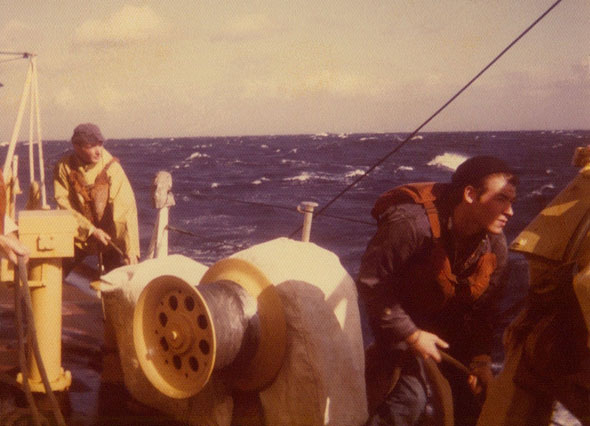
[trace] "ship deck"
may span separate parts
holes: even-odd
[[[124,387],[119,361],[116,351],[103,351],[103,314],[100,300],[85,293],[73,286],[64,283],[63,289],[62,318],[62,367],[72,373],[72,383],[69,390],[55,393],[60,404],[62,412],[68,425],[174,425],[173,420],[134,400]],[[0,283],[0,373],[5,379],[0,382],[0,424],[28,424],[27,402],[24,393],[12,385],[6,383],[6,378],[15,378],[19,370],[17,332],[14,308],[14,290]],[[52,419],[50,408],[46,395],[37,392],[35,398],[38,408],[47,419]]]

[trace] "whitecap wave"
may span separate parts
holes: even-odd
[[[365,171],[361,169],[356,169],[345,174],[346,177],[349,178],[358,176],[366,174],[365,173]]]
[[[409,140],[423,140],[423,136],[421,135],[417,135],[413,137]]]
[[[203,153],[196,151],[197,152],[193,152],[189,157],[187,157],[185,161],[189,161],[196,158],[206,158],[211,157],[207,154]]]
[[[213,188],[217,188],[219,185],[220,184],[216,182],[212,182],[214,183],[211,183],[210,187]]]
[[[427,163],[428,166],[432,166],[447,169],[453,171],[455,171],[459,165],[469,158],[462,154],[454,153],[445,153],[437,156]]]
[[[548,184],[546,184],[537,189],[532,191],[530,195],[533,196],[542,196],[544,193],[545,192],[553,190],[555,188],[554,184],[550,183]]]
[[[361,141],[376,140],[379,138],[372,136],[370,137],[363,137],[359,139]]]
[[[301,160],[285,159],[281,159],[280,163],[283,164],[289,164],[303,166],[309,166],[310,163],[306,161]]]
[[[268,149],[268,145],[264,144],[263,144],[259,146],[261,147],[259,148]]]
[[[315,176],[308,172],[302,172],[301,174],[293,177],[289,177],[284,179],[286,181],[297,181],[304,182],[309,180],[313,177]]]
[[[413,171],[414,169],[414,167],[410,166],[402,166],[404,165],[400,166],[394,171]]]
[[[265,177],[261,177],[263,178],[257,179],[251,182],[252,184],[257,185],[262,184],[260,183],[269,181],[269,179]]]

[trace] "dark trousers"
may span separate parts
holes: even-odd
[[[368,426],[382,426],[386,425],[405,426],[418,426],[432,423],[432,418],[440,418],[442,413],[433,412],[432,393],[436,387],[431,385],[425,372],[424,363],[420,358],[410,355],[403,362],[400,376],[398,381],[393,389],[371,417],[367,423]],[[481,401],[476,398],[469,389],[466,375],[452,367],[443,363],[438,365],[450,385],[452,391],[455,426],[475,426],[481,409]]]
[[[422,361],[413,356],[409,356],[405,358],[402,367],[401,374],[394,388],[367,422],[367,426],[380,426],[393,425],[397,426],[414,425],[421,425],[425,421],[427,414],[427,405],[429,391],[424,372]]]

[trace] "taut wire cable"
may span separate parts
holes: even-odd
[[[490,62],[446,102],[391,151],[379,160],[362,174],[357,177],[354,181],[341,191],[333,198],[321,208],[314,213],[314,217],[320,216],[328,208],[343,195],[355,186],[370,173],[376,168],[382,164],[391,156],[398,151],[410,140],[425,126],[432,120],[459,96],[474,82],[494,64],[535,26],[557,6],[563,0],[557,0],[542,14],[510,43]],[[302,225],[289,235],[290,239],[302,230]]]

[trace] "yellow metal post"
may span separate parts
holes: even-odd
[[[59,257],[49,259],[32,259],[30,263],[29,282],[37,338],[44,365],[52,390],[66,390],[71,384],[71,373],[61,368],[62,294],[62,261]],[[34,356],[29,356],[29,383],[33,392],[44,392],[45,390],[37,362]]]
[[[62,284],[62,258],[74,256],[73,239],[77,224],[71,212],[63,210],[30,210],[19,212],[19,239],[31,252],[28,275],[34,322],[37,333],[37,340],[43,363],[52,390],[59,391],[67,389],[71,384],[71,373],[61,367]],[[33,392],[46,392],[37,362],[29,350],[29,373],[28,382]],[[20,372],[16,379],[22,383],[23,378]]]

